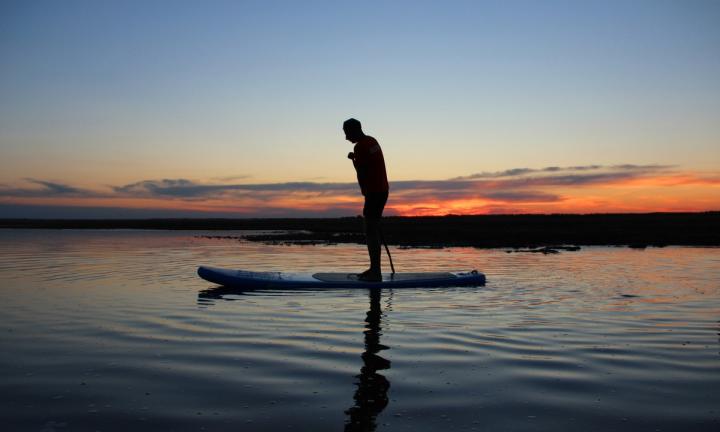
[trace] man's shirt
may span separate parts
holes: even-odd
[[[383,154],[379,144],[372,136],[363,136],[354,147],[354,153],[355,157],[353,163],[356,169],[359,184],[363,195],[370,193],[379,193],[388,192],[389,188]]]

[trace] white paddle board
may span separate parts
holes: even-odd
[[[376,282],[359,281],[357,273],[297,273],[275,272],[259,272],[228,269],[200,266],[197,271],[202,279],[227,287],[253,289],[283,289],[306,288],[409,288],[442,287],[481,286],[485,284],[485,275],[475,270],[468,271],[448,272],[386,273],[382,275],[382,281]]]

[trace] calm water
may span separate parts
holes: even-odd
[[[720,431],[720,249],[694,248],[631,249],[598,247],[551,255],[460,248],[439,250],[393,250],[396,267],[406,272],[476,268],[487,274],[488,286],[476,289],[416,289],[376,292],[342,289],[317,292],[226,292],[195,277],[196,266],[203,264],[260,270],[313,271],[360,271],[367,264],[363,246],[270,246],[232,240],[197,238],[200,234],[239,235],[235,232],[82,231],[0,230],[0,412],[4,430],[54,431],[199,430],[301,430],[324,431],[352,430],[421,431],[449,430]]]

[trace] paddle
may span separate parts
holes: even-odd
[[[391,255],[388,247],[383,234],[380,224],[378,224],[378,228],[379,234],[388,256],[393,276],[396,273],[394,267]]]

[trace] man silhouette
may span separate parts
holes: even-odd
[[[346,156],[353,162],[361,192],[365,199],[363,210],[364,222],[367,246],[370,260],[370,268],[358,275],[359,279],[365,281],[382,281],[381,267],[380,220],[388,198],[389,188],[383,154],[380,145],[374,138],[363,133],[361,123],[352,117],[343,123],[343,129],[346,139],[355,145],[353,151]]]

